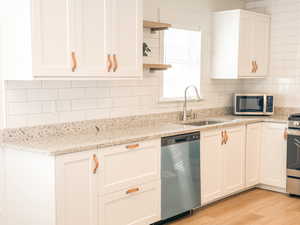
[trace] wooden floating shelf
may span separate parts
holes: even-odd
[[[172,66],[171,65],[163,64],[145,64],[143,65],[144,69],[149,69],[151,71],[159,71],[166,70],[172,68]]]
[[[147,28],[151,29],[151,32],[162,31],[162,30],[166,30],[172,26],[171,24],[157,22],[151,21],[144,21],[143,24],[144,24],[144,28]]]

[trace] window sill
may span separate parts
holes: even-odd
[[[160,98],[158,104],[165,104],[178,103],[182,103],[186,100],[183,98]],[[187,99],[188,102],[200,102],[204,100],[203,96],[202,98],[201,96],[200,99],[190,98]]]

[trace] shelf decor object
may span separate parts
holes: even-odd
[[[143,55],[144,57],[148,57],[151,53],[152,51],[148,45],[148,44],[144,42],[143,45]]]
[[[151,31],[151,33],[154,33],[158,31],[168,30],[172,25],[171,24],[158,22],[152,21],[148,21],[144,20],[143,24],[144,28],[149,28]],[[150,72],[161,71],[166,70],[171,68],[173,66],[166,64],[144,64],[143,67],[146,70],[150,70]],[[147,47],[144,45],[144,55],[145,57],[145,52],[147,55],[147,51],[146,53],[145,51],[145,47]]]

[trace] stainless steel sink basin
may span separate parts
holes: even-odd
[[[211,125],[215,124],[224,123],[224,121],[214,121],[206,120],[208,121],[204,121],[190,122],[184,123],[185,125],[198,126],[204,126]]]

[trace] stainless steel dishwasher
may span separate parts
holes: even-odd
[[[162,200],[161,204],[162,216],[163,221],[189,211],[196,208],[199,208],[201,203],[200,178],[200,132],[194,133],[162,138],[162,145],[161,170],[162,184],[161,188]]]

